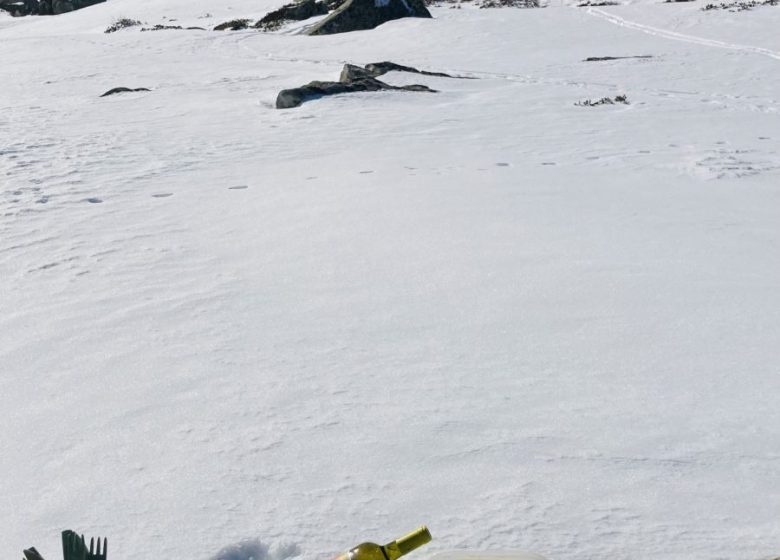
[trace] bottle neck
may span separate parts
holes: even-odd
[[[427,527],[423,526],[387,544],[382,547],[383,552],[387,560],[395,560],[408,553],[431,541],[432,537]]]

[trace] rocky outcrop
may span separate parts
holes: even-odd
[[[437,92],[425,86],[419,84],[398,87],[392,86],[374,78],[365,78],[346,82],[328,82],[314,81],[302,87],[285,90],[279,93],[276,103],[276,108],[281,109],[298,107],[305,101],[325,96],[345,93],[375,91],[390,90],[425,92]]]
[[[422,0],[347,0],[327,17],[310,28],[305,34],[310,35],[323,35],[371,29],[389,21],[406,17],[432,18],[432,17]]]
[[[332,8],[329,3],[321,0],[305,0],[297,2],[291,3],[269,13],[254,24],[255,28],[271,31],[278,29],[288,21],[301,21],[315,16],[326,15]]]
[[[69,12],[74,11],[75,8],[72,2],[65,0],[54,0],[52,3],[53,14],[56,15]]]
[[[377,77],[391,71],[400,71],[432,76],[454,78],[459,77],[443,73],[423,71],[418,69],[389,62],[370,63],[363,67],[345,63],[338,82],[330,82],[314,81],[298,88],[282,90],[277,96],[276,109],[282,109],[298,107],[306,101],[329,95],[356,92],[392,90],[397,90],[423,92],[437,92],[425,85],[393,86],[377,79]]]
[[[14,15],[57,15],[84,8],[99,3],[106,1],[104,0],[0,0],[0,8],[10,12]]]
[[[242,30],[248,28],[250,20],[248,19],[235,19],[219,24],[213,28],[216,31],[232,30],[230,31]]]

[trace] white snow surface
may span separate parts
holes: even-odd
[[[780,553],[780,7],[702,12],[702,2],[671,4],[647,1],[588,9],[557,2],[538,10],[433,9],[434,20],[405,19],[369,31],[322,37],[252,32],[103,30],[120,16],[155,23],[205,26],[238,17],[259,18],[282,1],[110,0],[102,5],[53,18],[0,18],[0,551],[8,559],[34,544],[48,560],[58,559],[60,529],[109,536],[109,559],[325,559],[361,540],[385,541],[426,522],[435,538],[416,558],[447,549],[528,549],[556,560],[760,560]],[[337,77],[342,65],[383,60],[478,78],[459,80],[394,73],[385,77],[394,84],[425,83],[440,93],[380,92],[323,98],[286,111],[272,107],[278,90]],[[575,101],[627,94],[630,105],[577,107]],[[99,98],[117,85],[153,91]],[[584,63],[586,56],[652,56]]]

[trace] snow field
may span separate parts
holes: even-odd
[[[418,557],[451,548],[531,549],[554,559],[646,558],[758,560],[778,555],[779,378],[778,137],[777,10],[705,14],[697,6],[642,3],[592,10],[557,5],[541,10],[434,10],[435,20],[397,21],[370,32],[323,37],[247,32],[101,32],[118,16],[187,26],[262,15],[267,6],[242,0],[216,7],[205,3],[110,0],[107,4],[55,18],[0,21],[4,58],[0,70],[0,489],[8,554],[34,544],[49,560],[59,552],[58,533],[65,527],[110,538],[113,558],[168,556],[210,558],[230,544],[257,538],[274,560],[294,555],[321,560],[363,539],[384,540],[427,522],[435,538]],[[285,112],[272,109],[277,91],[316,79],[336,79],[342,64],[383,60],[479,78],[459,80],[392,74],[390,83],[426,83],[440,94],[378,93],[325,98]],[[630,106],[574,107],[577,100],[627,94]],[[150,87],[152,92],[97,98],[115,86]],[[584,57],[653,55],[651,59],[584,63]]]

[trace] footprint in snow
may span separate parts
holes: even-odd
[[[238,186],[233,186],[227,188],[230,190],[241,190],[248,189],[248,186],[246,185],[236,185]]]
[[[152,194],[152,197],[157,198],[165,198],[169,197],[173,195],[173,193],[155,193],[157,194]]]
[[[361,174],[371,174],[375,172],[372,170],[365,170],[358,172]]]
[[[88,202],[92,204],[96,204],[101,203],[104,201],[102,199],[95,197],[91,197],[86,199],[86,202]]]

